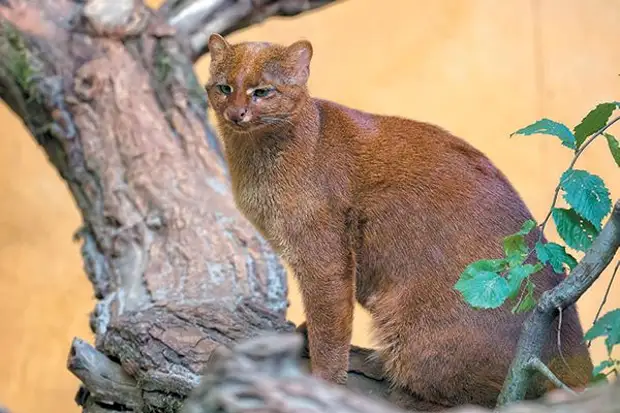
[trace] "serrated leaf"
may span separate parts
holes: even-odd
[[[616,164],[620,167],[620,144],[616,138],[612,135],[607,133],[604,133],[604,137],[605,136],[611,153],[614,160]]]
[[[588,341],[598,337],[606,337],[605,343],[609,354],[611,354],[612,347],[620,343],[620,309],[616,309],[607,313],[596,321],[597,322],[584,334],[584,339]]]
[[[518,302],[512,309],[512,313],[516,313],[525,312],[532,310],[536,305],[536,301],[534,295],[535,284],[528,278],[527,280],[526,287],[525,287],[527,291],[523,299]]]
[[[530,219],[525,221],[520,229],[517,233],[504,237],[503,242],[504,250],[509,266],[511,267],[522,264],[529,252],[529,249],[525,241],[525,235],[529,234],[536,225],[535,220]]]
[[[612,205],[609,192],[603,180],[598,176],[590,173],[584,170],[579,170],[569,169],[562,174],[560,181],[561,188],[565,191],[563,196],[569,205],[580,215],[589,221],[600,231],[602,227],[602,220],[611,210]]]
[[[560,236],[569,247],[579,251],[584,251],[588,249],[598,234],[597,230],[591,223],[580,216],[573,209],[555,208],[552,211],[552,216],[556,226],[557,231]]]
[[[521,228],[517,233],[517,234],[524,235],[524,236],[530,233],[532,229],[536,227],[536,223],[533,219],[529,219],[524,222]]]
[[[617,106],[617,102],[610,102],[606,103],[601,103],[591,110],[573,130],[575,139],[575,149],[578,149],[585,141],[587,137],[598,131],[606,125],[611,115]]]
[[[504,260],[481,260],[471,264],[464,270],[454,288],[462,294],[464,298],[472,307],[485,309],[496,308],[502,305],[508,295],[509,288],[506,279],[500,276],[498,272],[502,271],[506,264]]]
[[[506,260],[502,259],[482,259],[474,262],[468,265],[464,271],[462,276],[465,275],[470,275],[480,271],[501,272],[506,269],[507,264]]]
[[[543,267],[541,263],[534,264],[536,265],[528,264],[522,265],[512,268],[508,273],[506,278],[508,282],[509,288],[510,288],[508,298],[515,299],[519,294],[520,289],[523,281],[524,280],[531,275],[541,270]]]
[[[525,242],[524,236],[517,233],[508,236],[503,239],[504,252],[509,264],[511,267],[517,265],[521,264],[524,260],[528,252],[528,248]]]
[[[576,148],[575,144],[576,140],[572,131],[565,125],[546,118],[544,118],[532,124],[516,131],[511,134],[510,136],[517,134],[524,135],[524,136],[536,134],[544,134],[556,136],[561,139],[562,145],[574,150]]]
[[[572,270],[577,264],[576,259],[566,252],[565,247],[553,242],[544,243],[538,242],[535,247],[538,259],[544,264],[550,264],[556,273],[564,273],[564,265],[567,265]]]
[[[610,360],[603,360],[602,362],[593,369],[592,376],[596,376],[601,373],[606,369],[609,368],[614,367],[615,363],[614,361]]]

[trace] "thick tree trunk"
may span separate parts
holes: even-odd
[[[0,0],[0,96],[23,120],[65,180],[83,216],[83,226],[75,235],[81,239],[85,270],[92,283],[98,303],[90,318],[96,345],[75,338],[70,349],[68,368],[84,383],[75,400],[89,412],[131,411],[136,412],[178,412],[184,398],[197,386],[202,371],[217,347],[229,348],[242,341],[241,351],[253,351],[252,364],[237,358],[238,376],[227,376],[223,349],[206,371],[210,374],[185,411],[238,411],[235,404],[212,406],[212,399],[200,400],[208,389],[221,400],[236,386],[231,380],[250,380],[253,386],[245,404],[269,399],[267,405],[253,406],[264,412],[294,411],[294,405],[334,412],[391,411],[390,405],[372,403],[301,373],[297,364],[298,336],[283,336],[263,342],[246,341],[266,331],[285,332],[295,329],[285,318],[287,290],[285,272],[274,253],[234,206],[218,141],[207,125],[205,92],[192,71],[192,64],[205,50],[206,40],[211,31],[227,33],[273,15],[292,15],[331,2],[327,0],[169,0],[157,13],[136,0]],[[378,399],[391,397],[377,361],[369,362],[369,350],[352,348],[349,387]],[[272,387],[260,385],[254,378],[271,378]],[[276,387],[292,379],[290,385],[281,392]],[[257,357],[264,357],[264,366],[254,363]],[[281,375],[285,367],[291,376]]]
[[[90,322],[96,338],[94,347],[79,339],[73,341],[67,367],[84,382],[76,400],[89,411],[122,410],[141,411],[176,411],[182,400],[198,382],[200,371],[214,348],[254,336],[263,331],[292,331],[295,325],[285,320],[287,286],[284,269],[270,248],[234,206],[218,141],[208,127],[206,96],[192,69],[192,60],[206,51],[201,41],[212,30],[229,31],[277,14],[292,15],[330,1],[167,1],[158,13],[146,7],[140,0],[104,0],[76,1],[64,0],[0,1],[0,96],[21,117],[66,182],[82,214],[84,225],[75,235],[81,239],[85,268],[98,300]],[[353,365],[362,365],[364,354],[353,357]],[[385,387],[382,381],[369,378],[369,382]]]

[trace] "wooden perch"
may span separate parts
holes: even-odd
[[[187,400],[180,413],[248,413],[252,412],[273,413],[342,413],[346,412],[373,413],[399,413],[404,411],[384,401],[358,394],[339,386],[334,386],[307,374],[300,369],[299,362],[302,341],[299,336],[288,334],[266,335],[239,343],[231,350],[215,350],[203,380]],[[620,381],[614,384],[594,388],[576,397],[550,394],[547,400],[515,404],[498,411],[504,413],[620,413]],[[445,410],[454,413],[483,413],[492,411],[478,407],[467,406],[456,409]]]
[[[498,405],[504,405],[523,399],[535,371],[540,371],[542,347],[547,336],[545,332],[550,331],[552,324],[561,310],[573,305],[598,278],[611,261],[620,246],[620,200],[617,200],[608,220],[600,233],[586,252],[584,257],[565,279],[554,288],[543,293],[540,298],[537,305],[526,320],[519,340],[516,354],[510,368],[503,388],[498,400]]]
[[[135,0],[13,0],[0,2],[0,96],[22,119],[67,184],[83,217],[83,226],[75,235],[81,242],[85,269],[98,301],[89,321],[96,338],[94,347],[76,338],[69,353],[68,368],[84,383],[76,399],[87,412],[125,411],[174,412],[198,381],[201,370],[214,349],[268,331],[291,331],[295,327],[285,319],[287,287],[285,271],[274,253],[234,205],[219,144],[208,128],[206,96],[192,69],[192,62],[166,18],[183,15],[183,5],[191,7],[208,2],[168,2],[160,15]],[[388,386],[375,373],[363,374],[367,352],[354,349],[351,360],[362,387],[384,394]],[[290,5],[316,5],[327,2],[257,1],[257,5],[270,6],[255,13],[264,16],[267,9],[284,13]],[[234,6],[249,1],[225,2]]]
[[[210,35],[215,32],[225,35],[237,30],[259,23],[272,16],[292,16],[336,2],[336,0],[167,0],[158,10],[189,44],[189,52],[194,62],[208,51],[208,40]]]

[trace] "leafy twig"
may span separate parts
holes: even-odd
[[[515,356],[508,373],[501,393],[498,399],[498,405],[504,405],[523,399],[529,386],[532,374],[528,363],[535,358],[540,358],[547,333],[555,318],[558,308],[566,308],[575,303],[581,296],[596,280],[612,260],[620,244],[620,199],[617,200],[610,216],[599,235],[593,242],[583,258],[565,279],[552,289],[544,292],[534,310],[528,316],[519,339]]]
[[[567,169],[567,170],[571,170],[574,166],[580,156],[589,145],[599,136],[600,136],[608,129],[620,119],[620,115],[609,122],[590,137],[579,149],[575,154],[572,160]],[[546,225],[551,217],[561,190],[562,188],[561,182],[556,186],[549,211],[539,227],[541,231],[539,241],[542,239],[543,233]]]

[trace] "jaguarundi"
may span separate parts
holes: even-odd
[[[379,356],[394,387],[412,395],[406,408],[436,410],[469,403],[493,408],[513,357],[525,315],[513,315],[508,305],[492,310],[473,310],[453,287],[465,266],[479,259],[503,257],[502,238],[519,230],[531,213],[509,181],[482,152],[438,126],[394,116],[372,114],[310,96],[307,87],[313,50],[311,43],[302,39],[288,46],[262,42],[228,43],[220,34],[210,36],[210,78],[205,86],[224,146],[236,205],[293,271],[299,281],[306,318],[312,374],[335,383],[346,384],[355,299],[371,314]],[[549,332],[543,359],[568,386],[584,387],[593,368],[575,306],[562,310],[561,353],[556,342],[556,330]],[[533,277],[537,295],[559,283],[563,277],[547,267]],[[542,379],[529,395],[536,398],[552,387]],[[527,238],[531,247],[540,234],[536,227]]]

